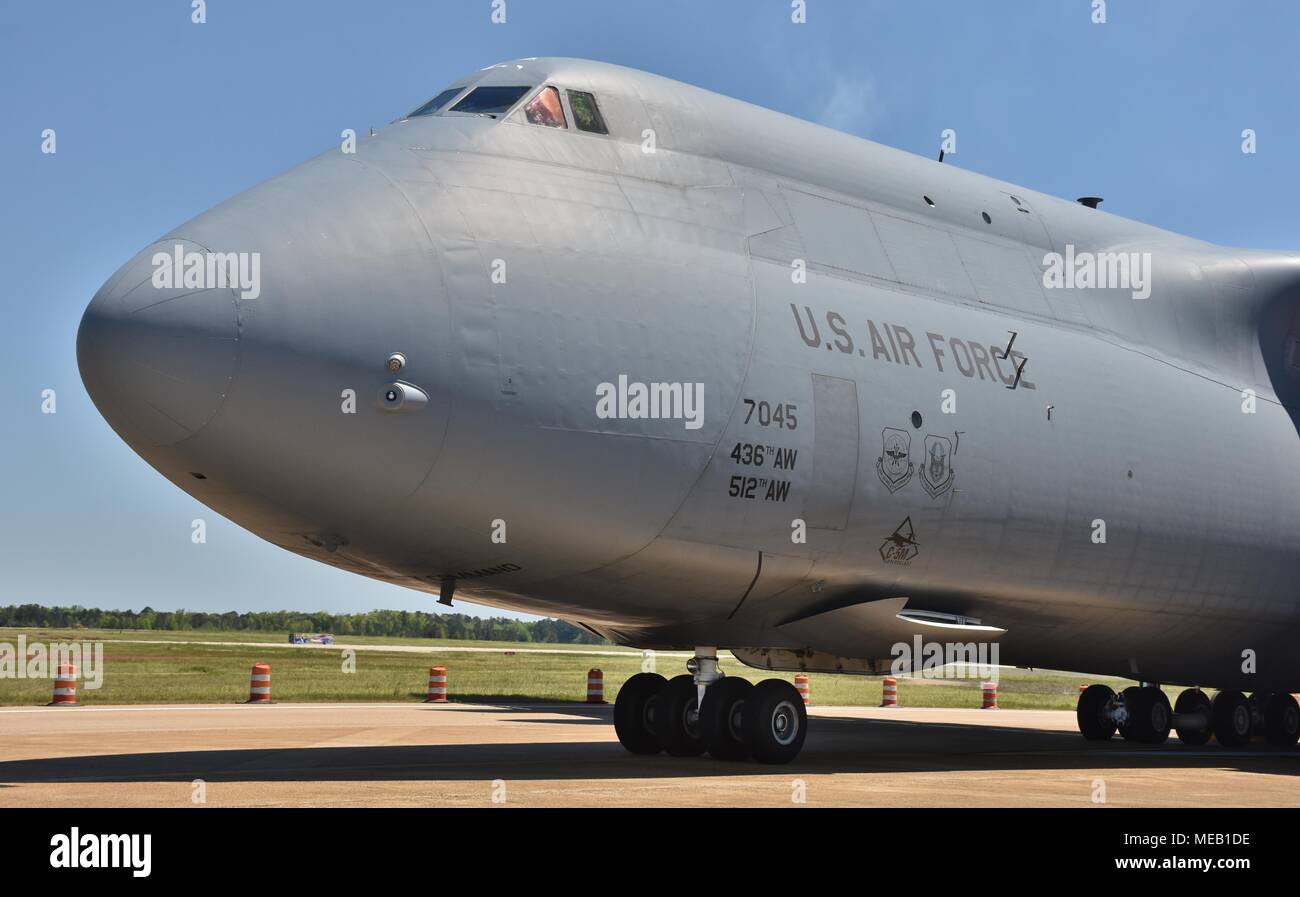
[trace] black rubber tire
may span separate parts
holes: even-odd
[[[700,716],[700,726],[706,749],[711,756],[720,760],[742,760],[749,756],[750,751],[744,735],[743,724],[743,710],[745,701],[754,686],[748,680],[737,677],[725,677],[708,686]]]
[[[656,673],[638,673],[629,678],[618,691],[614,708],[614,722],[616,734],[621,744],[632,754],[651,755],[660,753],[662,749],[658,736],[653,727],[654,705],[658,696],[668,685],[666,678]]]
[[[807,716],[802,697],[792,684],[780,679],[767,679],[754,686],[746,698],[742,720],[745,740],[754,759],[761,763],[782,764],[790,762],[799,754],[807,734]]]
[[[1271,693],[1262,691],[1254,691],[1246,699],[1251,711],[1252,727],[1251,736],[1262,736],[1265,732],[1265,704]]]
[[[1086,740],[1097,741],[1106,741],[1111,739],[1116,731],[1117,727],[1108,710],[1115,700],[1115,693],[1110,687],[1103,684],[1091,684],[1078,698],[1076,716],[1080,732]]]
[[[1131,738],[1142,743],[1155,745],[1162,744],[1167,740],[1171,729],[1172,712],[1168,698],[1162,689],[1152,686],[1133,689],[1133,694],[1126,699],[1129,719],[1126,727]],[[1127,696],[1130,690],[1126,690]]]
[[[1137,693],[1142,690],[1140,686],[1129,686],[1120,693],[1120,697],[1126,708],[1130,708],[1137,697]],[[1126,741],[1138,741],[1138,729],[1128,722],[1118,726],[1119,735]],[[1131,722],[1132,714],[1130,710],[1129,717]]]
[[[1296,744],[1300,737],[1300,706],[1293,695],[1286,693],[1273,693],[1264,701],[1264,722],[1265,736],[1269,744],[1277,746],[1290,746]]]
[[[1197,729],[1187,728],[1176,728],[1178,736],[1183,745],[1200,746],[1206,744],[1213,734],[1211,711],[1211,701],[1208,695],[1198,689],[1187,689],[1180,693],[1175,702],[1174,709],[1175,716],[1182,714],[1203,713],[1207,720],[1207,726]]]
[[[655,730],[663,750],[671,756],[683,757],[698,756],[704,752],[705,744],[702,736],[697,707],[697,688],[691,674],[683,674],[668,681],[667,685],[657,698],[654,713]]]
[[[1248,701],[1240,691],[1219,691],[1213,699],[1211,707],[1212,726],[1216,741],[1223,747],[1241,747],[1249,742],[1251,735],[1251,715]]]

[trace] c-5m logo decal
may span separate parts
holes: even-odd
[[[915,465],[910,459],[910,434],[903,430],[894,428],[885,428],[882,432],[883,442],[881,454],[878,458],[876,467],[880,479],[892,495],[907,484],[913,476]]]
[[[919,552],[919,548],[915,538],[913,527],[909,515],[882,544],[879,549],[882,560],[887,564],[908,565]]]
[[[921,466],[920,479],[925,489],[932,499],[936,499],[952,487],[955,475],[952,463],[952,443],[947,437],[927,435],[924,442],[925,457]]]

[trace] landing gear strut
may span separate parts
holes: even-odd
[[[762,763],[788,763],[799,754],[807,734],[807,717],[802,698],[791,683],[773,678],[754,685],[743,679],[725,677],[718,668],[715,649],[699,647],[688,666],[691,672],[668,680],[655,673],[640,673],[630,678],[619,691],[614,708],[615,730],[622,745],[634,754],[654,754],[662,751],[678,757],[698,756],[706,751],[718,760],[741,760],[750,757]]]

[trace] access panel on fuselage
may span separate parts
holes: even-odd
[[[671,536],[802,557],[836,550],[850,515],[859,462],[859,383],[851,377],[824,375],[791,342],[793,299],[807,296],[807,285],[792,282],[789,268],[763,263],[755,265],[757,304],[754,348],[739,399],[708,466],[666,532]],[[822,537],[809,539],[808,531],[822,532]]]
[[[813,439],[812,476],[805,507],[805,520],[810,529],[843,530],[847,523],[856,485],[859,447],[859,410],[856,384],[853,380],[812,374],[813,407]]]

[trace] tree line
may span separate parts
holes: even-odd
[[[559,619],[528,621],[502,617],[481,618],[457,613],[435,613],[388,610],[376,610],[355,614],[305,613],[297,611],[266,611],[213,613],[185,611],[156,611],[147,606],[139,611],[76,607],[55,607],[27,604],[0,607],[0,627],[22,628],[146,630],[151,631],[231,631],[331,633],[337,636],[358,635],[493,641],[512,641],[554,644],[603,644],[603,640],[576,626]]]

